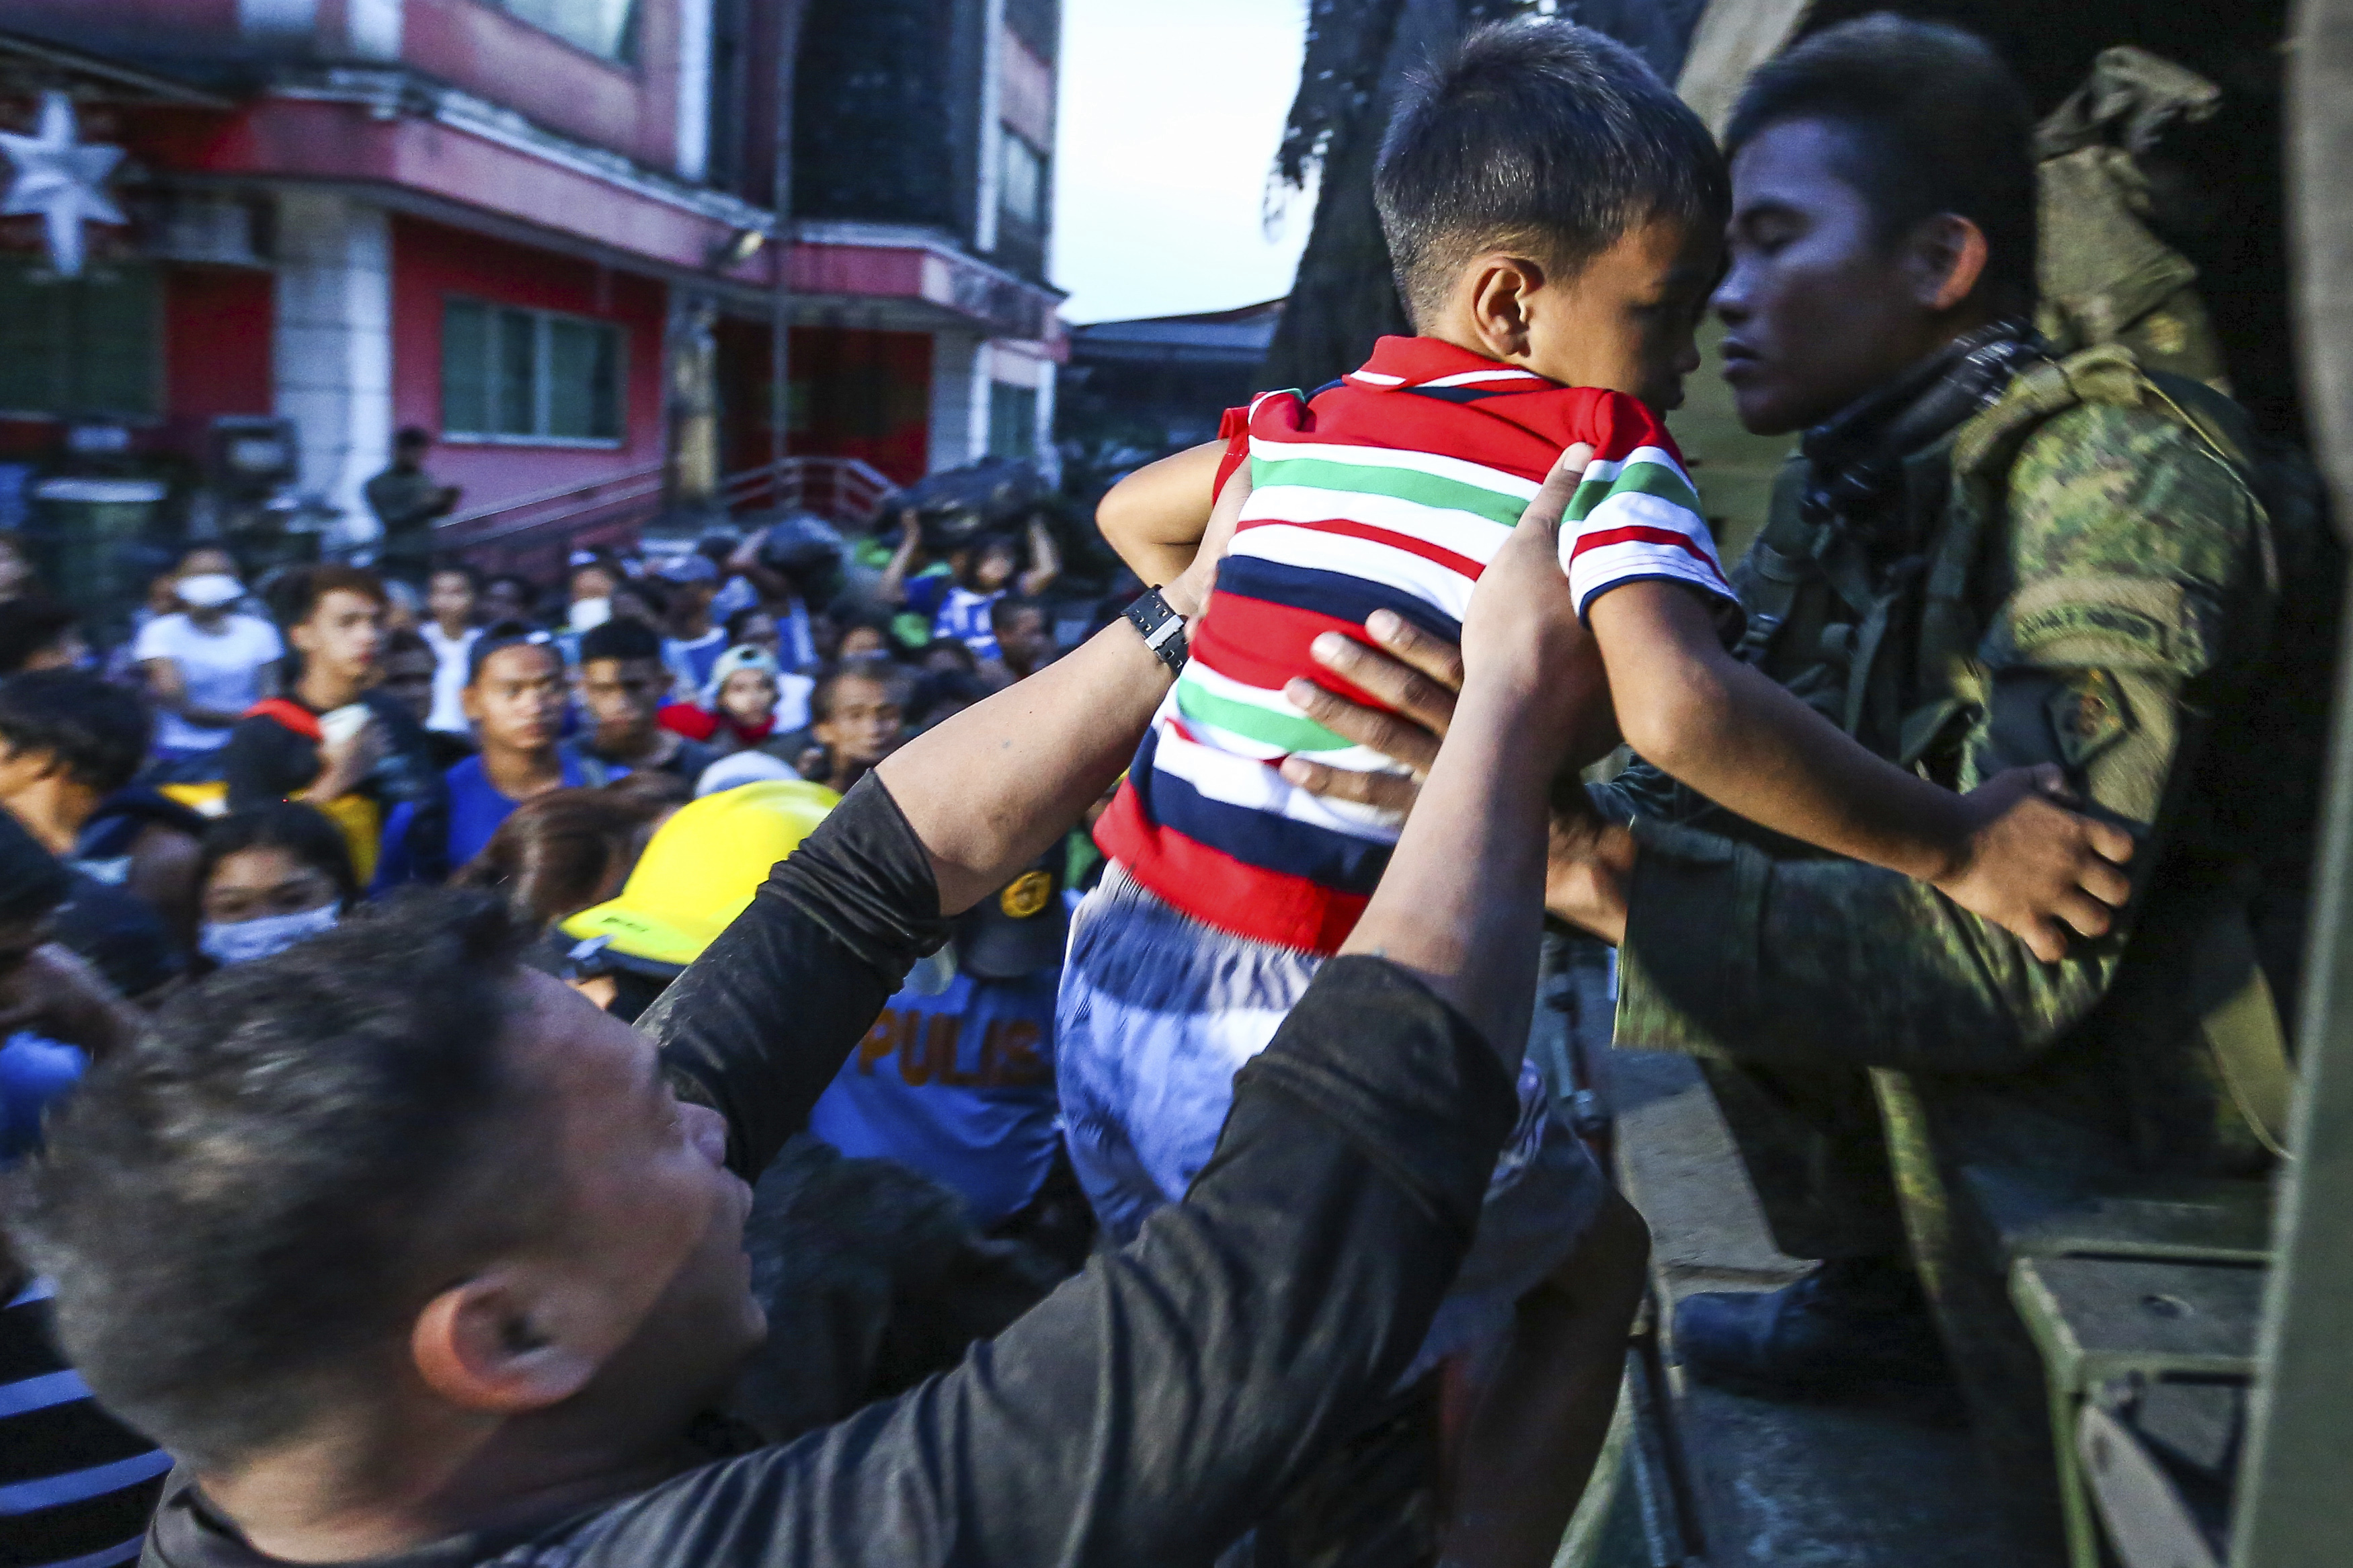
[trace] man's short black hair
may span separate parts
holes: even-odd
[[[500,1045],[520,939],[500,900],[477,891],[413,893],[269,958],[230,966],[168,1005],[146,1039],[99,1063],[50,1123],[46,1148],[19,1198],[17,1231],[37,1266],[55,1279],[60,1333],[69,1358],[107,1406],[183,1459],[208,1468],[227,1466],[303,1433],[322,1413],[388,1378],[422,1303],[545,1221],[549,1152],[520,1100]]]
[[[144,760],[151,735],[151,718],[141,697],[90,672],[72,668],[25,672],[0,682],[0,740],[14,751],[48,753],[73,782],[104,795],[128,785]]]
[[[390,598],[383,580],[373,571],[339,563],[328,563],[306,567],[289,574],[282,585],[271,591],[284,626],[289,628],[308,623],[329,593],[344,592],[371,600],[381,609],[389,609]]]
[[[1929,216],[1948,213],[1968,218],[1985,233],[1989,255],[1978,295],[2003,311],[2025,311],[2034,301],[2038,190],[2031,148],[2033,112],[2023,86],[1988,44],[1960,28],[1880,13],[1830,27],[1760,67],[1746,85],[1728,123],[1725,146],[1732,156],[1767,127],[1789,121],[1820,121],[1841,132],[1837,174],[1862,195],[1873,213],[1883,242],[1893,244]]]
[[[401,428],[395,435],[393,444],[395,450],[414,449],[431,447],[434,440],[433,434],[424,427],[411,425]]]
[[[1535,259],[1573,273],[1645,222],[1663,218],[1716,232],[1729,214],[1729,188],[1725,162],[1704,125],[1630,49],[1600,33],[1563,21],[1525,18],[1480,27],[1410,89],[1392,117],[1375,178],[1376,198],[1402,297],[1416,324],[1428,323],[1441,309],[1461,268],[1482,251],[1524,247]]]
[[[992,631],[1000,635],[1014,623],[1016,616],[1035,611],[1050,629],[1051,618],[1049,605],[1039,598],[1009,593],[997,596],[989,606],[989,617]]]
[[[34,656],[58,644],[78,624],[79,616],[73,609],[46,597],[26,596],[0,603],[0,677],[16,676]]]
[[[831,718],[839,689],[847,680],[863,680],[881,687],[902,710],[912,704],[917,684],[913,671],[885,655],[863,655],[846,658],[820,674],[809,697],[812,722],[826,722]]]
[[[661,660],[663,642],[657,632],[635,617],[614,617],[583,633],[578,645],[578,660],[582,667],[599,660]]]
[[[478,683],[487,661],[497,654],[516,647],[543,647],[561,668],[562,656],[550,633],[519,621],[505,620],[486,627],[469,650],[467,686],[470,688]]]

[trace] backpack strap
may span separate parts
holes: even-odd
[[[1816,530],[1805,521],[1802,511],[1807,467],[1802,457],[1793,454],[1775,475],[1766,525],[1739,563],[1737,585],[1746,622],[1733,656],[1751,665],[1762,664],[1780,628],[1788,620],[1804,584],[1820,574],[1814,553]]]
[[[314,743],[322,741],[324,736],[317,717],[302,706],[286,698],[273,697],[261,700],[247,710],[243,718],[267,718]]]

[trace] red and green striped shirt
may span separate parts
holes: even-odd
[[[1203,922],[1281,946],[1335,952],[1377,882],[1402,823],[1395,815],[1314,796],[1283,780],[1276,766],[1293,753],[1340,770],[1394,770],[1398,764],[1327,730],[1283,698],[1283,683],[1300,675],[1361,701],[1372,700],[1314,664],[1308,645],[1325,630],[1362,638],[1365,618],[1381,607],[1455,642],[1473,584],[1566,447],[1583,440],[1597,452],[1568,510],[1560,550],[1581,614],[1609,588],[1644,579],[1680,582],[1737,611],[1679,453],[1656,416],[1628,395],[1559,384],[1430,339],[1382,338],[1366,366],[1309,397],[1271,392],[1228,416],[1229,473],[1247,459],[1253,486],[1208,607],[1191,632],[1192,659],[1156,717],[1123,788],[1096,829],[1100,847],[1164,900]]]

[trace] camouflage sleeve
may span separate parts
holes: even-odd
[[[2050,419],[2028,440],[2011,470],[2007,530],[1986,600],[1998,605],[1964,689],[1972,701],[1955,784],[1965,790],[2004,767],[2057,762],[2089,809],[2131,827],[2141,843],[2132,870],[2143,889],[2179,813],[2212,688],[2240,664],[2264,603],[2262,514],[2234,473],[2173,422],[2138,409],[2087,403]],[[1778,858],[1757,846],[1673,823],[1638,819],[1639,854],[1621,965],[1620,1043],[1763,1058],[1836,1054],[1863,1065],[1947,1071],[2015,1071],[2063,1035],[2103,997],[2130,925],[2052,965],[2039,963],[2010,935],[1963,911],[1925,885],[1850,860]]]

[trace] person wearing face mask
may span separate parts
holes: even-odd
[[[199,863],[200,928],[197,949],[208,966],[217,968],[269,956],[332,926],[359,895],[348,850],[338,826],[311,806],[286,800],[236,813],[214,822],[203,840]]]
[[[178,577],[172,589],[178,609],[159,616],[140,630],[132,650],[161,718],[154,750],[157,760],[193,775],[214,776],[201,765],[215,762],[241,718],[259,701],[277,692],[277,664],[286,650],[277,630],[266,620],[235,611],[247,592],[243,584],[227,571],[207,569]],[[192,556],[191,564],[214,565]]]
[[[575,552],[569,581],[569,607],[565,629],[576,637],[612,618],[612,596],[621,581],[620,572],[594,552]]]

